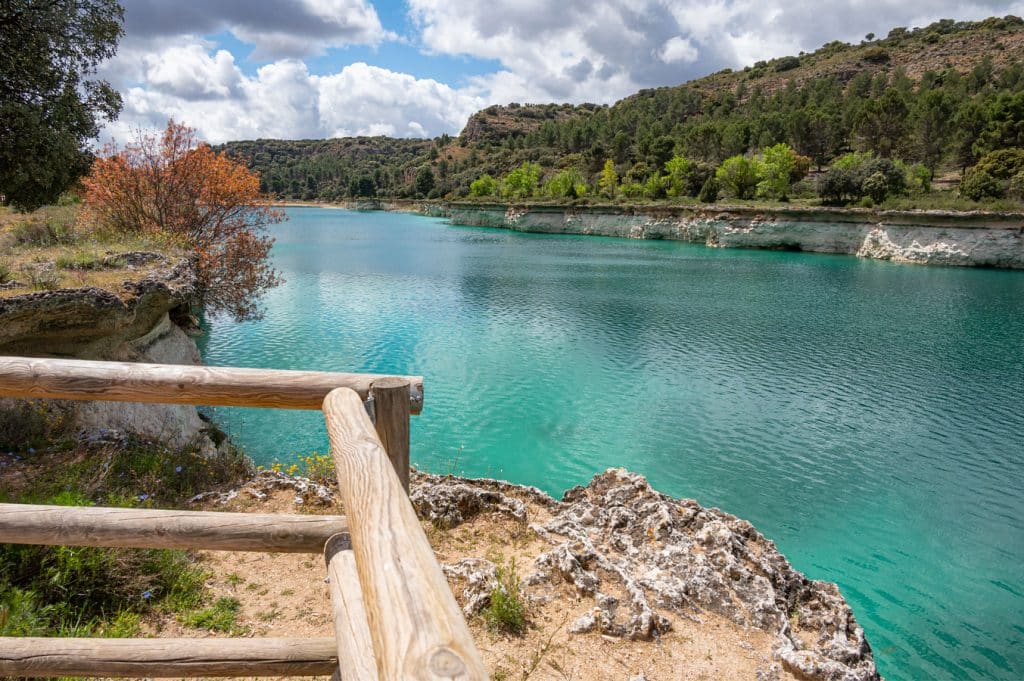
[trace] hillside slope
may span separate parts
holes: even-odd
[[[1014,16],[974,22],[943,20],[921,29],[894,28],[884,39],[868,36],[859,46],[834,41],[811,53],[758,62],[741,70],[725,70],[682,85],[643,90],[612,105],[516,104],[493,106],[473,115],[457,139],[444,136],[431,141],[378,138],[313,142],[265,141],[227,143],[223,148],[243,158],[263,174],[266,189],[284,198],[333,199],[375,195],[389,197],[455,197],[468,195],[470,182],[485,173],[498,177],[526,161],[538,163],[544,175],[571,167],[593,186],[606,159],[612,159],[619,177],[640,184],[676,153],[710,169],[728,157],[784,142],[822,167],[850,150],[870,150],[881,156],[919,162],[940,174],[972,166],[985,151],[1019,145],[1024,141],[989,129],[1001,121],[1016,131],[1024,114],[1024,21]]]

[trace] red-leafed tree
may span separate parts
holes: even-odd
[[[268,261],[273,239],[267,235],[267,226],[283,219],[283,213],[273,209],[260,192],[259,175],[221,153],[215,153],[207,144],[199,142],[194,130],[171,120],[162,136],[139,133],[134,141],[121,149],[109,146],[95,162],[90,173],[83,181],[85,188],[84,203],[93,218],[110,228],[127,233],[156,232],[171,236],[189,246],[197,275],[201,299],[209,311],[227,311],[240,320],[259,317],[262,292],[282,282]]]

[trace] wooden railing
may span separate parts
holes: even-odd
[[[324,553],[335,622],[334,639],[77,639],[0,637],[0,676],[178,677],[339,675],[342,680],[486,680],[487,674],[464,619],[408,499],[409,416],[422,408],[422,378],[414,377],[0,357],[0,397],[49,398],[318,409],[324,412],[346,517],[258,514],[0,504],[0,542],[55,545]]]

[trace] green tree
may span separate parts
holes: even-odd
[[[423,165],[417,172],[415,179],[415,187],[418,194],[425,197],[435,188],[435,179],[434,174],[429,165]]]
[[[492,196],[496,193],[498,188],[496,180],[490,174],[484,174],[470,184],[470,193],[472,196],[483,197]]]
[[[506,175],[502,183],[502,195],[508,198],[529,198],[535,194],[538,186],[542,168],[537,163],[523,162],[520,166]]]
[[[579,171],[574,168],[560,170],[544,184],[544,194],[552,198],[576,198],[585,195],[587,191],[586,183],[582,179]]]
[[[675,197],[685,196],[687,193],[691,167],[689,160],[682,156],[676,155],[667,161],[665,164],[667,191],[668,196]]]
[[[736,155],[725,160],[717,170],[715,176],[721,188],[734,198],[741,199],[749,199],[754,197],[755,191],[760,180],[760,163],[756,160],[740,155]]]
[[[121,97],[106,81],[91,79],[100,63],[113,56],[122,33],[123,9],[113,0],[3,0],[0,4],[0,193],[9,204],[28,210],[53,201],[89,168],[91,157],[86,148],[87,142],[98,135],[101,120],[114,120],[122,107]]]
[[[797,155],[788,144],[780,143],[763,149],[760,170],[760,180],[757,185],[757,192],[759,196],[781,200],[788,200],[788,195],[792,178],[797,166]]]
[[[886,158],[890,158],[899,152],[905,140],[908,114],[908,108],[901,91],[891,88],[885,90],[881,98],[869,100],[861,111],[855,125],[855,133],[860,139],[864,147]]]
[[[953,116],[953,104],[950,96],[940,90],[931,90],[918,97],[914,112],[914,127],[917,156],[928,169],[934,171],[947,152],[950,133],[950,126]]]
[[[598,181],[598,187],[601,194],[608,198],[615,198],[618,187],[619,179],[615,169],[614,162],[608,158],[605,162]]]

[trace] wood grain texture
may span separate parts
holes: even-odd
[[[338,665],[335,643],[331,638],[297,639],[270,638],[258,639],[98,639],[76,638],[0,638],[0,676],[11,677],[97,676],[112,677],[196,677],[312,675],[331,675]]]
[[[334,534],[348,527],[344,516],[232,513],[91,507],[48,506],[25,504],[0,504],[0,543],[137,548],[188,548],[216,550],[299,553],[320,553],[326,541]]]
[[[377,671],[372,639],[369,629],[354,556],[349,535],[345,533],[333,536],[326,544],[325,555],[335,627],[335,637],[339,659],[347,661],[343,680],[375,681],[379,679]]]
[[[299,409],[320,409],[327,393],[338,387],[346,387],[355,391],[365,400],[375,382],[388,377],[383,375],[156,364],[40,358],[0,357],[0,397],[49,398],[227,406],[261,407]],[[409,403],[411,414],[421,413],[423,400],[423,377],[405,377],[409,382]]]
[[[424,681],[461,680],[486,681],[488,675],[464,619],[412,507],[364,409],[359,394],[344,388],[332,391],[324,401],[325,418],[340,485],[340,492],[349,520],[349,530],[380,677],[383,681],[416,680]]]
[[[376,432],[405,492],[409,493],[410,419],[409,402],[407,398],[410,388],[408,380],[398,377],[388,377],[375,382],[371,389],[374,407]]]

